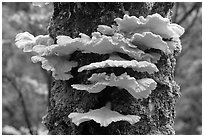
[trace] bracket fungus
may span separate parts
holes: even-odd
[[[162,51],[165,53],[169,54],[170,52],[169,48],[166,42],[165,43],[159,35],[156,35],[151,32],[143,32],[142,34],[138,33],[135,33],[132,37],[131,41],[135,46],[136,44],[138,48],[144,50],[152,48],[161,50]]]
[[[126,72],[118,76],[115,75],[114,72],[109,73],[105,72],[95,72],[86,80],[92,84],[76,83],[71,84],[71,88],[79,90],[85,90],[91,93],[97,94],[107,88],[105,87],[116,87],[119,89],[124,89],[136,99],[140,99],[147,98],[156,87],[157,83],[150,76],[159,71],[156,64],[162,55],[153,51],[147,53],[147,50],[155,49],[159,50],[165,54],[173,54],[175,50],[181,50],[180,40],[179,37],[184,33],[184,29],[180,26],[174,23],[170,23],[169,19],[165,18],[158,14],[152,14],[154,15],[149,15],[145,18],[141,16],[138,18],[134,16],[124,15],[123,19],[117,18],[114,20],[117,25],[112,27],[104,25],[99,25],[97,29],[98,32],[93,32],[91,37],[81,32],[80,37],[74,38],[62,35],[58,36],[56,43],[47,35],[42,35],[35,37],[31,34],[27,32],[21,33],[16,36],[16,46],[26,52],[31,52],[36,55],[31,58],[34,63],[38,62],[42,62],[42,68],[52,72],[53,77],[57,80],[69,80],[77,76],[84,71],[89,71],[98,69],[113,68],[121,68],[125,70],[129,68],[133,70],[133,72],[147,73],[146,78],[137,79],[133,76],[128,75]],[[99,109],[91,110],[85,113],[80,113],[74,112],[70,113],[68,117],[78,126],[82,122],[93,120],[103,126],[107,127],[110,123],[118,121],[127,121],[131,124],[135,124],[140,120],[140,116],[130,115],[123,115],[118,112],[112,111],[109,107],[105,106]],[[80,66],[78,61],[70,57],[77,51],[80,51],[80,54],[97,54],[103,55],[108,54],[109,58],[101,61],[89,62],[87,64]],[[77,69],[76,74],[72,75],[73,68]],[[120,54],[126,55],[121,57]]]
[[[105,35],[111,35],[109,36],[114,35],[114,29],[108,26],[104,25],[98,25],[97,31],[98,31]]]
[[[116,67],[131,68],[135,71],[142,72],[147,72],[151,74],[155,72],[158,72],[158,70],[156,66],[156,65],[146,61],[139,61],[139,62],[135,60],[130,60],[132,61],[122,59],[118,60],[120,59],[114,60],[116,59],[109,59],[104,61],[92,63],[79,68],[78,71],[79,72],[81,72],[85,70],[90,70],[99,68],[114,67]]]
[[[117,18],[114,20],[118,25],[119,30],[126,33],[136,33],[151,32],[155,34],[159,35],[163,38],[179,38],[184,32],[184,28],[183,28],[177,24],[173,23],[170,23],[170,21],[168,18],[164,18],[159,14],[155,13],[157,14],[149,15],[145,18],[142,16],[141,16],[138,18],[134,16],[124,15],[123,19],[119,18]]]
[[[72,87],[78,90],[86,90],[90,93],[96,93],[100,92],[108,86],[114,86],[119,88],[120,89],[124,89],[128,91],[134,98],[138,99],[147,98],[148,96],[151,92],[153,90],[156,88],[156,83],[153,79],[149,78],[145,78],[143,79],[137,80],[133,77],[131,77],[125,73],[117,77],[113,72],[110,76],[109,76],[104,73],[100,73],[102,74],[93,74],[88,80],[92,81],[94,84],[87,85],[81,84],[76,84],[72,85]]]
[[[109,106],[107,105],[99,109],[91,110],[89,112],[85,113],[76,113],[74,112],[69,114],[68,118],[72,119],[72,122],[79,126],[80,123],[87,121],[93,120],[98,123],[100,124],[100,126],[106,127],[113,122],[122,121],[126,121],[130,123],[131,124],[137,123],[140,119],[140,117],[135,115],[123,115],[115,111],[110,110]]]
[[[32,52],[32,48],[36,45],[51,45],[55,42],[48,36],[50,35],[40,35],[36,37],[35,37],[31,34],[27,32],[23,32],[25,33],[20,33],[16,35],[16,40],[15,38],[16,43],[15,43],[18,48],[23,49],[24,52]]]
[[[68,80],[73,77],[71,74],[67,73],[67,72],[71,71],[72,68],[77,66],[77,62],[69,61],[68,61],[65,59],[61,57],[51,56],[42,57],[40,56],[33,56],[32,58],[31,56],[31,61],[32,59],[33,63],[40,62],[42,63],[42,68],[47,70],[48,72],[49,70],[53,72],[52,75],[56,80]]]

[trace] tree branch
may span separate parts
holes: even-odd
[[[195,16],[192,20],[190,25],[186,28],[185,32],[181,37],[181,39],[185,39],[184,38],[188,33],[189,35],[189,31],[191,30],[195,23],[198,17],[199,8],[198,10],[197,8],[197,12]],[[186,52],[188,52],[194,44],[186,44],[185,47],[179,55],[178,58],[179,58],[186,54]]]
[[[7,79],[12,85],[14,87],[18,94],[23,108],[23,112],[25,117],[25,121],[29,130],[30,134],[33,135],[34,133],[33,129],[32,131],[32,126],[29,119],[28,114],[28,113],[24,99],[23,95],[21,91],[18,87],[16,83],[16,82],[15,78],[11,77],[7,75],[3,74],[2,77],[3,78]]]
[[[46,79],[48,91],[48,101],[47,99],[48,103],[48,107],[50,104],[51,90],[52,79],[52,75],[51,72],[49,72],[46,70],[41,68],[41,70]]]
[[[189,34],[188,33],[191,29],[195,23],[197,18],[198,18],[198,15],[199,9],[197,9],[197,12],[195,16],[192,20],[190,25],[187,27],[186,26],[185,32],[181,37],[181,39],[185,37],[187,35],[185,34]]]
[[[202,4],[198,2],[196,3],[195,3],[189,11],[185,14],[184,15],[177,23],[180,24],[192,13],[195,9],[199,9],[200,8]]]
[[[175,14],[172,19],[173,22],[176,22],[178,14],[178,10],[179,6],[180,3],[175,3]]]

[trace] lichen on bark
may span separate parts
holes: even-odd
[[[70,81],[66,81],[56,80],[52,83],[52,87],[50,100],[50,104],[48,107],[48,112],[43,121],[49,131],[49,134],[67,134],[72,135],[87,134],[92,135],[107,134],[111,135],[118,134],[144,135],[149,134],[175,134],[173,127],[174,123],[175,113],[174,107],[176,98],[180,95],[179,87],[174,80],[174,75],[175,59],[174,55],[166,55],[162,53],[160,60],[155,64],[160,71],[154,74],[138,73],[131,74],[141,79],[147,77],[154,79],[157,83],[157,87],[147,99],[135,99],[125,90],[122,91],[114,87],[108,87],[103,91],[97,94],[89,94],[88,92],[75,90],[70,86],[77,81],[86,81],[87,77],[86,73],[78,75],[74,75],[76,70],[71,71],[76,79]],[[170,13],[174,3],[121,3],[117,2],[111,3],[88,3],[84,2],[82,3],[54,3],[54,11],[48,31],[51,37],[56,41],[56,36],[61,35],[67,35],[73,38],[77,37],[80,33],[84,33],[90,36],[92,32],[96,31],[97,25],[110,25],[115,24],[114,19],[118,17],[122,18],[125,13],[129,13],[129,15],[138,17],[143,16],[145,17],[150,14],[158,13],[165,17]],[[140,115],[141,119],[138,123],[131,125],[127,122],[123,121],[112,123],[107,127],[102,127],[93,121],[84,122],[78,126],[74,125],[68,117],[71,112],[87,112],[91,109],[97,109],[103,107],[107,101],[110,101],[114,110],[126,115],[127,114]],[[75,52],[72,58],[79,61],[82,65],[104,60],[108,58],[108,55],[100,55],[92,53],[90,54],[83,54],[80,52]],[[158,52],[156,49],[154,52]]]

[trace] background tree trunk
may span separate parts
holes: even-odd
[[[86,74],[74,75],[75,79],[74,80],[64,81],[57,80],[52,83],[52,86],[50,100],[50,104],[48,108],[48,113],[44,118],[44,123],[47,127],[49,131],[49,134],[90,134],[90,135],[97,134],[141,134],[175,134],[173,127],[174,126],[175,110],[174,108],[175,104],[175,100],[180,94],[179,87],[174,80],[174,74],[175,60],[174,55],[165,56],[163,53],[161,58],[156,65],[160,72],[147,76],[157,81],[157,87],[147,99],[139,100],[134,98],[127,92],[119,92],[117,88],[110,88],[97,94],[90,94],[84,91],[79,91],[72,89],[70,85],[76,81],[82,81],[86,78]],[[131,16],[133,15],[138,17],[143,16],[145,17],[149,14],[158,13],[165,17],[170,14],[174,3],[54,3],[54,12],[48,29],[50,36],[56,40],[56,36],[61,35],[67,35],[73,38],[77,37],[79,33],[84,33],[90,36],[92,32],[96,31],[97,25],[106,25],[110,26],[115,23],[114,18],[118,17],[123,18],[123,15],[128,12]],[[82,123],[78,126],[72,123],[68,116],[72,112],[87,112],[91,109],[96,109],[105,105],[106,101],[111,101],[115,111],[122,112],[122,114],[135,114],[140,116],[141,118],[139,122],[131,126],[128,122],[123,121],[111,123],[108,127],[100,127],[100,125],[92,121]],[[75,59],[79,61],[80,66],[106,58],[106,55],[87,54],[83,54],[76,52],[73,57]],[[143,78],[147,75],[141,73],[137,77]]]

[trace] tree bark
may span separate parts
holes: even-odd
[[[138,135],[157,134],[175,134],[174,128],[175,108],[175,100],[180,94],[179,87],[174,80],[174,75],[175,59],[173,54],[168,56],[161,53],[163,55],[156,65],[159,70],[159,72],[152,75],[141,73],[135,74],[135,77],[143,78],[148,76],[150,78],[154,79],[157,83],[157,87],[147,99],[135,99],[127,92],[122,92],[118,89],[113,87],[96,94],[91,94],[87,92],[72,89],[70,85],[76,82],[82,82],[87,78],[87,74],[78,74],[73,70],[74,79],[66,81],[56,80],[52,83],[50,102],[47,115],[44,117],[43,121],[49,130],[49,134],[54,134],[83,135],[87,134],[92,135],[97,135],[104,134],[115,135],[122,134],[133,135],[140,134]],[[165,17],[170,13],[174,3],[93,3],[87,3],[54,3],[54,12],[48,29],[51,37],[56,40],[56,36],[63,35],[71,36],[73,38],[78,37],[79,33],[84,33],[90,36],[92,32],[96,31],[97,25],[106,25],[110,26],[115,23],[114,18],[118,17],[123,18],[123,15],[128,12],[131,16],[133,15],[138,17],[143,16],[145,17],[150,14],[158,13]],[[93,121],[84,122],[77,126],[71,122],[68,116],[71,112],[87,112],[91,109],[101,108],[107,101],[111,101],[112,104],[115,111],[121,112],[123,114],[130,114],[139,115],[141,118],[138,123],[131,125],[127,122],[123,121],[111,123],[108,127],[102,127]],[[79,62],[79,66],[106,59],[108,55],[84,54],[77,52],[72,57]]]

